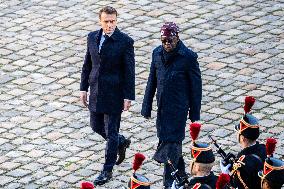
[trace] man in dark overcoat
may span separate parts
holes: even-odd
[[[187,115],[192,122],[200,120],[200,113],[202,93],[202,88],[201,75],[197,58],[197,54],[185,46],[178,36],[178,26],[174,23],[170,22],[164,24],[161,29],[161,37],[162,45],[154,49],[152,56],[152,61],[143,103],[141,113],[145,118],[151,117],[152,104],[154,96],[156,92],[157,105],[158,107],[156,124],[159,141],[158,147],[154,157],[155,160],[161,163],[166,163],[167,159],[170,159],[174,165],[176,167],[180,170],[181,174],[185,172],[185,167],[182,155],[182,142],[185,137],[185,128],[187,119]],[[171,171],[169,165],[165,164],[164,169],[164,188],[170,188],[174,179],[170,176]]]
[[[130,146],[130,140],[119,134],[121,116],[122,110],[127,111],[135,97],[135,68],[133,39],[123,33],[116,27],[117,17],[117,11],[113,8],[108,6],[100,10],[99,14],[100,22],[102,28],[100,30],[89,33],[87,41],[87,51],[82,69],[80,89],[80,98],[83,104],[89,108],[90,114],[90,124],[93,130],[104,138],[107,142],[105,152],[105,162],[101,172],[94,182],[97,185],[101,185],[109,181],[112,176],[112,170],[114,165],[119,164],[124,160],[126,148]],[[89,105],[87,101],[87,93],[90,86]]]

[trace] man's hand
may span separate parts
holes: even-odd
[[[128,111],[131,105],[131,100],[124,99],[124,107],[123,111]]]
[[[88,107],[87,93],[86,91],[80,91],[80,100],[86,108],[87,107]]]

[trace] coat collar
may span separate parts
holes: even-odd
[[[114,40],[115,40],[115,41],[119,39],[121,37],[119,37],[121,33],[119,29],[116,27],[114,32],[113,33],[110,37]]]
[[[253,153],[256,151],[258,151],[257,148],[259,147],[259,143],[257,140],[256,143],[253,145],[245,148],[240,152],[245,155]]]
[[[111,38],[115,41],[119,39],[119,35],[121,34],[120,30],[116,27],[113,33],[110,37]],[[97,42],[99,41],[101,34],[102,36],[103,31],[101,28],[97,33],[95,37]]]
[[[178,51],[176,52],[179,54],[183,56],[186,56],[187,52],[187,48],[181,40],[180,39],[179,44],[180,46]],[[163,50],[163,46],[161,44],[158,49],[158,52],[161,54]]]
[[[196,176],[192,177],[193,181],[202,182],[203,181],[204,182],[205,181],[204,185],[205,184],[207,184],[213,181],[214,181],[215,177],[216,178],[213,172],[211,171],[210,170],[210,174],[205,176],[199,176],[201,177]]]

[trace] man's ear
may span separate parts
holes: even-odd
[[[200,168],[199,163],[195,163],[195,166],[194,164],[196,171],[200,172]]]
[[[246,143],[248,142],[246,138],[242,135],[239,135],[239,142],[243,141],[241,142]]]

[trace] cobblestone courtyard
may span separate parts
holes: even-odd
[[[154,183],[152,188],[160,189],[162,185],[162,167],[151,159],[157,144],[155,124],[155,115],[149,121],[140,116],[141,105],[148,75],[152,49],[160,44],[159,30],[164,21],[175,21],[181,28],[180,38],[191,48],[198,53],[203,82],[202,117],[203,128],[200,141],[209,141],[207,134],[211,133],[227,151],[235,152],[239,150],[233,128],[243,114],[242,104],[246,95],[254,95],[257,101],[254,107],[254,115],[261,120],[262,130],[260,141],[264,142],[266,137],[279,138],[275,156],[284,159],[284,104],[283,100],[284,92],[283,76],[284,72],[284,3],[280,0],[130,0],[109,1],[89,0],[0,0],[0,133],[0,188],[10,189],[19,188],[79,188],[81,180],[92,181],[100,170],[104,161],[104,153],[105,143],[99,135],[93,133],[89,125],[89,114],[79,101],[79,89],[80,75],[86,48],[86,37],[89,32],[98,29],[98,12],[103,6],[111,4],[119,11],[118,27],[135,39],[136,67],[136,99],[130,111],[123,113],[121,132],[132,140],[131,148],[127,150],[127,158],[121,165],[115,166],[113,180],[99,189],[125,188],[132,171],[133,154],[140,151],[148,157],[139,172],[146,175]],[[187,164],[189,159],[189,131],[184,142],[184,153]],[[219,172],[217,161],[214,171]]]

